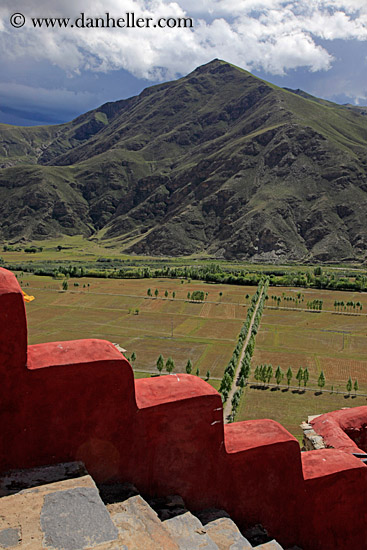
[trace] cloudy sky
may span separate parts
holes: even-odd
[[[62,0],[0,0],[0,122],[27,125],[65,122],[105,102],[128,97],[155,83],[176,78],[215,58],[224,59],[278,85],[302,89],[312,94],[341,103],[367,104],[367,4],[365,0],[295,0],[176,0]],[[105,17],[106,11],[115,19],[126,18],[126,13],[134,13],[136,17],[151,18],[150,28],[79,28],[72,25],[82,12],[89,18]],[[69,28],[34,28],[32,18],[70,17]],[[159,28],[153,25],[160,18],[193,18],[193,28]],[[11,26],[10,19],[14,13],[24,15],[23,21],[18,15],[13,21],[16,25],[26,21],[21,28]]]

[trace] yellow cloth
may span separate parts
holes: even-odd
[[[31,296],[27,295],[22,289],[22,291],[24,298],[25,302],[30,302],[34,300],[35,299],[34,296]]]

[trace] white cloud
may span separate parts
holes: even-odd
[[[188,72],[197,66],[217,57],[227,60],[250,70],[261,69],[274,74],[283,74],[288,70],[306,66],[311,71],[329,70],[333,59],[326,49],[317,44],[317,39],[329,40],[348,39],[367,40],[367,8],[364,1],[354,0],[294,0],[179,0],[175,2],[162,0],[126,0],[123,4],[118,0],[93,0],[89,3],[72,0],[65,0],[61,3],[57,0],[19,0],[15,10],[13,0],[4,0],[0,9],[0,46],[3,54],[14,59],[28,54],[39,60],[44,59],[72,74],[81,70],[108,71],[124,68],[139,78],[145,78],[153,80],[171,78]],[[121,17],[128,11],[144,17],[180,17],[189,16],[194,18],[194,29],[33,29],[30,22],[30,17],[48,17],[59,16],[75,18],[82,10],[89,17],[103,16],[108,11],[112,17]],[[9,23],[9,16],[15,11],[24,13],[28,21],[22,29],[13,29]]]

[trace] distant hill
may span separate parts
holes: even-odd
[[[367,256],[367,156],[367,110],[343,106],[313,97],[303,92],[281,89],[223,61],[214,60],[181,79],[147,88],[138,96],[104,105],[64,125],[26,128],[0,125],[0,240],[12,242],[76,234],[114,240],[121,250],[143,254],[185,255],[199,253],[231,259],[320,261],[365,260]]]

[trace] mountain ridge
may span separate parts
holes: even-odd
[[[364,215],[367,205],[367,163],[364,155],[367,142],[367,119],[363,112],[314,98],[300,91],[284,90],[224,61],[214,60],[182,78],[145,89],[137,96],[104,105],[62,125],[23,128],[0,125],[0,240],[39,239],[63,235],[82,234],[87,238],[112,239],[123,251],[154,255],[186,255],[202,253],[217,257],[270,261],[299,260],[336,261],[366,259],[367,231],[364,226]]]

